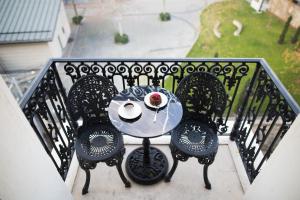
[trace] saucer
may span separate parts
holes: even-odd
[[[118,112],[119,116],[125,119],[134,119],[140,116],[142,112],[141,106],[135,102],[133,101],[127,101],[121,105],[118,109]]]
[[[151,108],[158,109],[164,107],[168,102],[168,97],[164,94],[160,92],[150,92],[152,93],[148,93],[144,98],[144,102],[147,106]],[[150,96],[155,93],[158,93],[161,97],[161,103],[157,106],[151,104],[150,101]]]

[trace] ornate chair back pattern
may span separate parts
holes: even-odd
[[[217,77],[210,73],[204,72],[196,72],[184,78],[180,83],[176,91],[176,95],[180,100],[183,106],[183,119],[192,119],[199,120],[209,125],[212,120],[213,116],[217,117],[221,117],[226,108],[227,96],[224,86],[220,80]]]
[[[76,121],[81,118],[83,119],[83,125],[101,123],[109,123],[109,118],[106,109],[109,105],[109,104],[112,99],[118,92],[115,86],[106,78],[102,76],[96,75],[86,75],[78,80],[71,88],[68,95],[69,107],[71,117]]]

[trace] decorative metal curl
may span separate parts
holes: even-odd
[[[171,150],[172,156],[176,158],[176,159],[184,162],[188,160],[190,156],[186,154],[178,149],[172,144],[169,145],[169,146]]]
[[[199,163],[205,165],[209,165],[213,163],[215,158],[215,154],[212,154],[207,156],[201,157],[199,157],[198,160]]]

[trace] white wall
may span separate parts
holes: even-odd
[[[283,200],[300,200],[300,133],[300,114],[297,118],[278,146],[275,150],[270,158],[262,170],[248,190],[245,195],[245,200],[258,200],[262,199]]]
[[[69,190],[59,175],[52,162],[46,153],[19,106],[9,91],[1,76],[0,77],[0,125],[1,129],[0,134],[0,199],[5,200],[71,200],[73,199]]]
[[[252,8],[253,8],[258,12],[265,11],[267,9],[266,5],[266,3],[267,5],[266,0],[251,0],[251,3],[250,4]]]
[[[50,55],[50,51],[48,46],[46,42],[42,43],[38,43],[10,44],[5,45],[1,44],[0,47],[0,64],[4,65],[6,71],[15,70],[23,70],[38,69],[42,67],[47,61],[48,60]]]
[[[61,3],[60,11],[59,14],[57,22],[54,36],[53,41],[52,41],[48,43],[51,54],[51,57],[61,57],[63,52],[61,46],[62,45],[63,49],[67,44],[67,42],[69,38],[71,31],[70,26],[68,21],[63,3]],[[59,39],[60,39],[61,43],[60,45]]]

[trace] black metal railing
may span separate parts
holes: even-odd
[[[66,94],[57,70],[55,65],[50,60],[36,78],[30,88],[25,95],[20,104],[26,117],[35,131],[45,150],[51,159],[63,179],[65,180],[72,158],[74,151],[74,138],[75,130],[72,125],[73,124],[67,110],[66,101]]]
[[[237,113],[237,117],[232,131],[230,136],[232,140],[236,140],[237,145],[247,173],[251,184],[260,171],[262,166],[270,156],[293,122],[296,117],[300,112],[299,106],[292,97],[265,61],[266,60],[261,59],[254,72],[246,89]]]
[[[73,83],[82,76],[89,74],[97,74],[109,78],[117,87],[119,91],[134,85],[151,85],[164,87],[174,92],[178,84],[184,76],[197,71],[207,71],[213,73],[222,81],[226,88],[228,96],[227,103],[227,108],[224,114],[219,131],[219,135],[230,135],[231,139],[236,141],[246,168],[250,182],[256,177],[262,165],[272,152],[299,112],[298,106],[263,59],[226,59],[214,58],[212,59],[54,59],[49,62],[34,81],[32,86],[21,102],[21,106],[27,118],[40,139],[45,149],[57,168],[62,177],[65,178],[72,158],[73,152],[75,130],[72,125],[73,123],[69,117],[66,105],[66,95]],[[269,147],[266,142],[275,134]]]

